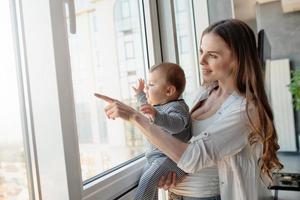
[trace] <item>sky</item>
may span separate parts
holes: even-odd
[[[17,90],[17,85],[16,66],[13,45],[12,33],[10,13],[9,2],[11,1],[5,0],[0,0],[0,144],[6,143],[10,143],[22,140],[21,126],[20,121],[19,106],[19,102]]]

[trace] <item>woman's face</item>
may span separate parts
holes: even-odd
[[[217,35],[213,33],[206,33],[202,38],[200,49],[200,61],[202,73],[204,81],[208,82],[221,81],[226,81],[226,79],[230,78],[232,73],[231,73],[233,68],[235,64],[235,60],[233,55],[231,51],[223,39]]]

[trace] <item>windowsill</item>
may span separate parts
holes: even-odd
[[[85,200],[96,199],[113,199],[121,195],[137,185],[144,166],[146,161],[145,157],[143,157],[123,167],[104,176],[94,181],[83,186],[83,198],[81,198]]]

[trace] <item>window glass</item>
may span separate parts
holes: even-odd
[[[29,195],[26,165],[21,122],[20,105],[18,94],[16,66],[16,58],[14,52],[14,44],[12,30],[12,25],[9,6],[9,1],[0,1],[0,25],[1,29],[0,36],[0,53],[1,57],[0,62],[0,111],[1,109],[0,116],[1,125],[0,134],[0,200],[9,200],[13,199],[18,200],[29,200]]]
[[[121,100],[131,106],[136,107],[136,101],[132,88],[136,83],[137,79],[145,77],[146,62],[147,58],[144,57],[144,45],[145,41],[141,21],[139,0],[97,0],[93,1],[77,0],[75,5],[76,9],[77,30],[77,34],[69,34],[69,41],[73,86],[75,105],[77,129],[79,141],[82,175],[84,181],[129,160],[144,152],[144,140],[142,134],[130,124],[118,119],[114,121],[107,119],[104,112],[105,102],[95,98],[93,94],[96,92],[105,94]]]
[[[122,17],[125,18],[126,18],[130,17],[130,7],[129,0],[122,0],[120,1],[122,5],[121,6]]]
[[[188,0],[175,0],[174,3],[175,18],[176,24],[176,32],[178,48],[179,58],[179,62],[185,72],[187,81],[185,91],[183,96],[190,102],[192,95],[199,86],[199,73],[197,57],[197,52],[195,32],[194,22],[193,15],[192,1]]]

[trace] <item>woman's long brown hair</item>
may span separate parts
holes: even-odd
[[[203,34],[212,33],[216,34],[224,40],[233,53],[237,61],[237,65],[233,70],[233,74],[235,78],[235,83],[239,93],[245,95],[246,99],[246,109],[251,131],[249,135],[248,140],[251,145],[260,142],[263,144],[263,152],[261,157],[258,162],[261,169],[261,173],[266,173],[271,179],[271,173],[275,170],[279,170],[283,168],[283,166],[280,162],[276,154],[277,150],[279,149],[277,133],[274,126],[272,110],[268,101],[264,86],[261,64],[259,60],[255,37],[254,33],[248,25],[240,20],[233,19],[229,19],[214,23],[204,30]],[[250,115],[249,107],[250,103],[254,104],[254,115],[252,111]]]

